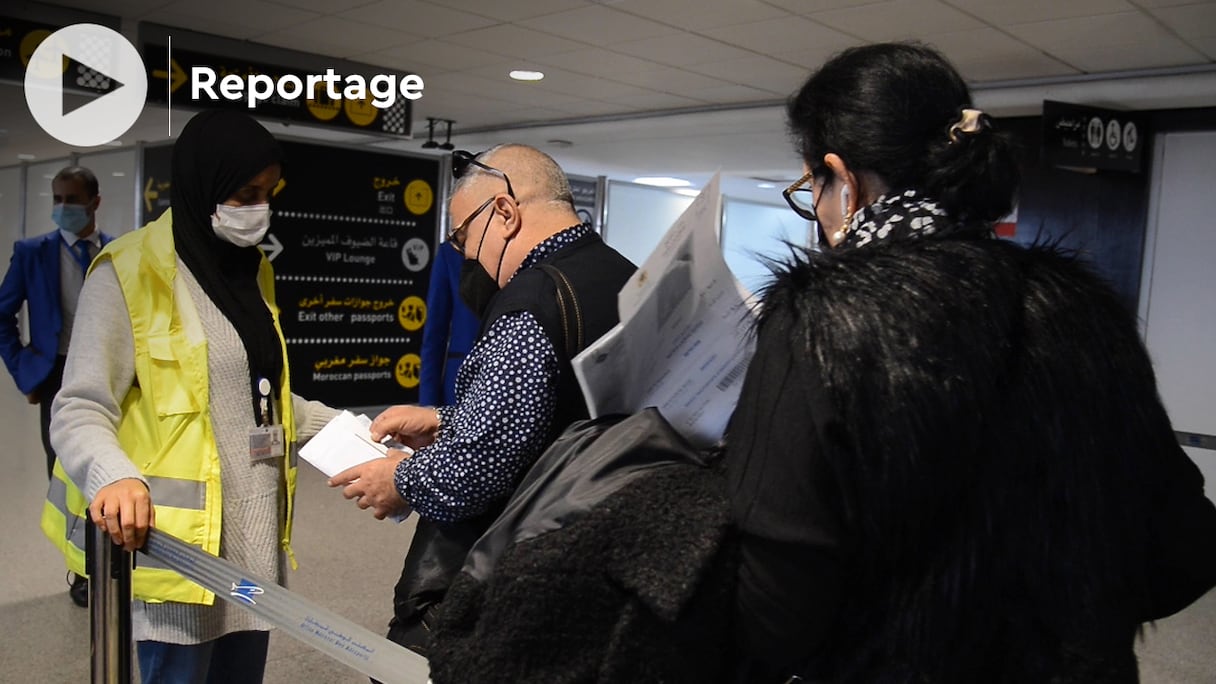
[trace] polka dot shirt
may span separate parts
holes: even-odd
[[[473,347],[457,373],[455,406],[438,407],[442,428],[435,442],[399,464],[394,478],[398,491],[421,517],[440,522],[452,522],[476,516],[510,494],[523,471],[530,467],[548,445],[547,437],[555,414],[559,364],[554,345],[534,316],[523,310],[501,315]],[[515,273],[519,273],[586,234],[591,229],[578,225],[554,235],[534,248]]]

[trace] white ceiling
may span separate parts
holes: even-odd
[[[848,46],[883,40],[918,39],[941,49],[977,89],[977,98],[998,114],[1035,114],[1046,89],[1056,99],[1130,108],[1216,105],[1216,0],[206,0],[58,0],[65,6],[123,16],[128,33],[137,21],[148,21],[417,73],[426,81],[424,96],[415,103],[415,135],[424,134],[427,115],[456,120],[454,143],[469,149],[512,139],[545,147],[573,172],[624,177],[643,172],[705,177],[719,166],[734,176],[792,177],[799,166],[785,138],[779,104],[828,56]],[[11,88],[2,92],[0,164],[12,162],[17,152],[51,155],[56,144],[42,137]],[[164,109],[149,111],[125,141],[163,139],[168,133]],[[338,134],[337,141],[417,151],[417,141],[387,143],[365,136]],[[506,71],[520,68],[544,71],[546,79],[535,84],[510,81]],[[555,138],[574,143],[563,149],[546,143]],[[314,135],[296,126],[287,133]]]

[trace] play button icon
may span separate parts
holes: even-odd
[[[96,86],[99,95],[104,95],[123,87],[123,83],[114,78],[107,77],[103,72],[69,58],[69,74],[74,68],[77,73],[94,73],[98,78],[92,79],[98,82]],[[95,100],[95,96],[90,98],[74,97],[65,97],[68,91],[64,90],[61,94],[61,114],[66,115]]]
[[[27,105],[38,124],[49,134],[64,143],[79,147],[91,147],[108,143],[122,136],[138,118],[145,104],[147,81],[145,68],[135,47],[115,30],[95,24],[75,24],[54,32],[39,45],[30,58],[24,82]],[[82,93],[97,95],[92,100],[80,103],[77,96]]]

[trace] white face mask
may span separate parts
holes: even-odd
[[[237,246],[244,247],[259,245],[269,228],[271,212],[268,203],[241,206],[217,205],[215,213],[212,217],[212,228],[219,238]]]

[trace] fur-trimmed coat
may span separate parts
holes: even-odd
[[[1107,286],[1074,259],[1048,248],[1026,248],[997,239],[925,238],[800,257],[767,288],[755,355],[731,426],[727,460],[734,517],[742,538],[735,630],[740,648],[749,655],[741,680],[781,682],[796,671],[811,681],[850,683],[1117,683],[1138,681],[1133,642],[1141,623],[1177,612],[1216,584],[1216,507],[1204,497],[1202,476],[1178,445],[1132,316]]]

